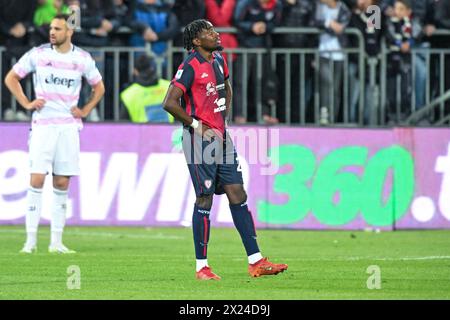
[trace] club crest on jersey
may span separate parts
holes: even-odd
[[[205,179],[204,184],[207,189],[211,188],[212,184],[212,180],[208,180],[210,179],[206,180]]]
[[[206,95],[208,96],[217,94],[217,92],[215,84],[213,82],[209,82],[206,86]]]

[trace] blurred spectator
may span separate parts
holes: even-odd
[[[134,14],[136,7],[136,0],[114,0],[113,12],[107,16],[109,17],[113,17],[113,23],[114,27],[109,38],[110,46],[115,47],[125,47],[129,46],[130,34],[128,30],[132,33],[140,34],[144,37],[146,33],[152,29],[145,23],[138,21],[134,18]],[[123,85],[125,83],[130,83],[132,80],[129,70],[129,62],[134,53],[130,52],[126,54],[122,52],[119,56],[119,83]],[[114,75],[114,54],[106,54],[105,74],[108,79],[113,79]],[[105,81],[106,92],[114,92],[114,81]],[[109,103],[113,103],[113,96],[108,96],[104,99]],[[113,112],[109,112],[110,114],[106,117],[114,118]],[[128,29],[127,31],[122,32],[121,28]],[[111,108],[107,108],[107,111],[111,111]]]
[[[411,9],[412,7],[414,17],[419,19],[420,23],[422,26],[421,37],[420,41],[414,42],[412,48],[422,50],[415,54],[415,61],[414,65],[416,77],[415,80],[415,92],[416,100],[415,98],[416,109],[422,108],[426,103],[426,84],[429,73],[426,62],[426,57],[429,53],[429,50],[431,46],[430,39],[436,30],[434,13],[436,0],[411,0]]]
[[[382,30],[385,25],[385,19],[382,18],[380,22],[381,26],[381,29],[376,27],[375,25],[371,25],[369,19],[372,14],[367,12],[368,8],[373,5],[377,5],[378,1],[376,0],[357,0],[357,4],[353,11],[350,22],[349,27],[353,27],[359,29],[362,33],[364,38],[365,44],[365,48],[366,52],[369,57],[376,57],[380,53],[381,49],[381,42]],[[352,37],[352,44],[357,45],[354,41],[356,37]]]
[[[430,43],[428,38],[432,36],[435,30],[434,9],[436,0],[411,0],[407,2],[411,8],[415,19],[418,19],[423,29],[422,31],[425,38],[421,39],[423,41],[412,43],[412,49],[416,48],[422,50],[415,54],[415,61],[414,65],[416,77],[415,78],[415,102],[416,108],[420,108],[424,106],[426,102],[425,99],[426,89],[425,85],[429,71],[426,65],[426,56],[428,53],[426,49],[430,49]],[[394,8],[395,0],[381,0],[381,5],[385,13],[389,17],[394,17]]]
[[[413,17],[412,5],[410,0],[396,0],[394,6],[394,15],[388,20],[387,35],[387,42],[391,51],[388,58],[388,68],[389,72],[388,79],[388,120],[390,124],[398,123],[406,119],[408,111],[411,105],[411,99],[413,87],[412,82],[411,48],[423,37],[423,29],[419,18]],[[397,85],[397,78],[399,75],[401,79],[400,84],[400,89]]]
[[[394,4],[395,0],[380,0],[380,4],[379,5],[384,15],[389,18],[393,16],[394,14]]]
[[[235,25],[242,31],[238,35],[239,44],[248,48],[257,47],[261,48],[267,46],[267,39],[266,35],[273,31],[274,28],[279,25],[281,21],[282,7],[281,2],[274,0],[242,0],[237,3],[234,16],[235,20]]]
[[[282,18],[280,26],[285,27],[314,27],[315,25],[316,2],[307,0],[282,0],[283,5]],[[286,34],[277,35],[275,40],[279,47],[296,48],[300,48],[309,47],[311,44],[311,34]]]
[[[113,0],[68,0],[68,5],[75,5],[80,7],[81,21],[81,26],[82,32],[76,32],[74,35],[74,43],[79,46],[98,47],[107,46],[109,43],[108,36],[112,31],[117,21],[113,19],[113,11],[114,5]]]
[[[114,0],[68,0],[66,4],[80,7],[81,23],[81,32],[75,32],[73,38],[74,44],[81,47],[105,47],[110,45],[110,36],[113,31],[120,23],[116,18],[114,14]],[[112,82],[106,82],[105,85],[106,92],[104,96],[106,109],[102,110],[95,108],[89,115],[88,120],[93,121],[100,121],[99,112],[104,112],[103,116],[107,119],[112,119],[113,111],[113,87]],[[112,68],[111,64],[106,62],[107,58],[105,54],[100,50],[91,50],[90,52],[104,78],[111,77],[111,72],[106,72]],[[89,86],[83,86],[80,96],[80,104],[84,103],[90,96],[91,92]]]
[[[205,18],[205,14],[206,10],[204,0],[175,0],[172,11],[176,16],[179,23],[179,27],[177,32],[174,38],[174,45],[178,47],[183,47],[183,39],[181,29],[187,25],[194,20],[201,19]],[[183,62],[184,58],[183,53],[174,53],[173,66],[178,66]]]
[[[206,13],[206,7],[205,0],[175,0],[173,6],[172,10],[177,17],[180,25],[184,27],[191,22],[195,20],[204,18]]]
[[[163,110],[162,103],[170,85],[170,81],[158,77],[155,61],[149,56],[144,54],[138,57],[135,63],[134,73],[135,77],[134,83],[121,92],[120,96],[122,104],[121,115],[121,119],[128,119],[135,123],[156,122],[174,122],[173,116]]]
[[[63,0],[38,0],[38,6],[34,14],[33,21],[35,26],[49,25],[54,17],[58,14],[62,13],[66,14],[71,13],[67,5],[65,5]]]
[[[434,14],[437,28],[450,30],[450,1],[446,0],[437,0],[435,3],[435,9]],[[450,90],[450,54],[446,54],[444,63],[446,67],[445,72],[445,90]],[[450,36],[440,36],[436,38],[435,43],[438,43],[440,48],[450,49]],[[448,115],[450,112],[450,101],[447,101],[445,113]]]
[[[355,8],[357,5],[357,0],[342,0],[343,3],[346,4],[347,7],[351,9]]]
[[[316,19],[315,23],[317,27],[324,29],[324,32],[320,35],[319,40],[320,61],[319,66],[320,88],[321,123],[325,125],[329,121],[328,117],[331,113],[331,121],[334,122],[338,120],[341,104],[342,85],[343,79],[344,53],[338,51],[348,47],[348,39],[344,32],[351,19],[351,11],[344,3],[338,0],[320,0],[316,13]]]
[[[172,40],[179,31],[179,24],[176,15],[171,11],[172,9],[171,5],[163,3],[161,0],[138,0],[134,14],[135,20],[144,24],[148,27],[143,36],[140,34],[133,34],[130,40],[130,44],[135,47],[144,47],[146,42],[151,44],[151,50],[157,55],[163,55],[167,49],[167,41]]]
[[[236,0],[205,0],[206,12],[206,19],[210,21],[216,28],[225,27],[233,27],[233,15],[236,3]],[[238,47],[238,42],[235,34],[229,33],[220,33],[221,45],[226,49],[232,49]],[[237,54],[232,54],[232,60],[235,61]],[[227,55],[224,53],[222,53],[224,59],[228,61]]]
[[[282,6],[281,2],[274,0],[242,0],[237,3],[234,15],[235,25],[239,28],[238,39],[240,46],[248,48],[267,48],[272,46],[271,31],[281,23]],[[234,77],[234,93],[233,114],[235,123],[244,123],[248,120],[252,121],[256,121],[256,102],[254,89],[256,85],[261,85],[263,93],[271,95],[274,93],[265,91],[264,85],[269,81],[267,73],[270,73],[271,69],[270,61],[267,56],[263,57],[263,65],[265,73],[262,83],[258,84],[257,73],[257,54],[249,54],[247,64],[244,65],[242,57],[237,58],[237,77]],[[263,121],[267,124],[274,124],[278,123],[278,119],[273,116],[267,101],[263,97],[262,114]],[[243,86],[244,82],[250,84],[248,87],[248,105],[247,112],[249,119],[245,118],[243,112]],[[244,67],[248,70],[249,78],[245,79],[243,77]]]
[[[450,31],[450,1],[446,0],[435,0],[435,19],[438,28],[449,29]]]
[[[434,12],[435,0],[411,0],[411,7],[415,18],[419,19],[422,29],[420,35],[420,41],[415,41],[412,46],[412,49],[419,49],[419,52],[413,53],[414,57],[415,79],[414,85],[415,87],[415,108],[418,109],[424,107],[426,103],[426,83],[429,76],[430,70],[428,70],[426,61],[431,45],[430,38],[434,33],[436,29],[434,18]]]
[[[29,31],[33,23],[33,15],[37,4],[37,0],[17,0],[13,1],[9,0],[0,0],[0,46],[5,46],[6,51],[1,56],[0,61],[2,68],[1,76],[3,80],[12,66],[12,59],[19,59],[29,48],[30,35]],[[4,81],[1,81],[2,91],[2,95],[0,103],[4,108],[3,110],[6,110],[11,107],[11,96],[9,91],[4,84]]]
[[[365,123],[373,124],[377,123],[378,107],[376,104],[377,98],[375,95],[378,91],[377,83],[370,84],[371,71],[375,73],[375,81],[380,77],[376,76],[380,73],[378,56],[381,51],[382,31],[385,25],[385,19],[382,15],[379,29],[374,25],[370,25],[370,18],[373,13],[367,13],[367,9],[373,5],[378,5],[378,0],[357,0],[356,8],[354,8],[349,27],[358,29],[362,33],[364,41],[366,58],[365,71],[365,99],[363,104],[364,108],[363,114]],[[358,107],[360,91],[359,72],[358,68],[359,62],[359,55],[350,54],[350,63],[349,67],[350,81],[350,107],[349,118],[350,122],[357,122],[359,118]],[[358,38],[350,36],[351,47],[357,48],[359,43]]]
[[[300,90],[304,90],[304,101],[306,108],[306,117],[308,122],[312,121],[313,109],[308,107],[310,100],[311,102],[312,92],[313,78],[306,75],[313,74],[312,62],[314,58],[314,54],[304,54],[305,61],[304,68],[300,72],[300,55],[296,54],[291,54],[291,60],[290,72],[291,78],[288,80],[291,84],[291,122],[300,122]],[[283,0],[283,11],[280,27],[313,27],[315,22],[316,2],[308,0]],[[286,33],[275,36],[275,46],[282,48],[310,48],[317,47],[317,38],[309,34],[298,34]],[[285,71],[285,55],[280,55],[277,64],[277,71],[282,89],[286,86]],[[280,102],[281,106],[279,109],[281,115],[285,110],[285,95],[281,93]],[[300,78],[303,74],[304,78],[305,87],[300,89]]]
[[[425,26],[430,23],[433,18],[433,11],[434,3],[440,0],[410,0],[410,4],[416,18],[420,19],[421,25]],[[395,14],[394,10],[395,0],[381,0],[379,5],[383,12],[386,16],[391,17]]]
[[[44,43],[48,42],[49,32],[49,26],[53,18],[58,14],[69,14],[70,10],[67,5],[64,4],[63,0],[38,0],[38,6],[34,14],[33,22],[36,28],[33,41],[33,46],[37,46]]]
[[[125,27],[129,29],[133,33],[139,33],[144,37],[147,32],[151,31],[151,27],[148,27],[146,23],[135,20],[134,16],[134,12],[136,8],[136,0],[114,0],[114,4],[113,13],[110,15],[114,17],[114,24],[113,32],[111,40],[111,45],[116,46],[129,46],[129,33],[122,33],[118,32],[121,27]]]
[[[3,41],[2,45],[5,45],[14,57],[20,57],[24,52],[28,50],[28,41],[29,29],[33,24],[33,17],[37,4],[37,0],[18,0],[14,1],[6,0],[0,0],[0,31]]]
[[[175,0],[173,6],[172,10],[176,16],[181,27],[184,27],[191,22],[195,20],[205,18],[206,11],[206,7],[205,0]],[[179,35],[181,40],[180,44],[182,44],[182,34],[180,31]]]

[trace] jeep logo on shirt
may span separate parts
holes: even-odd
[[[62,78],[58,77],[56,77],[53,73],[45,79],[45,82],[48,84],[60,85],[65,86],[68,88],[69,88],[74,85],[75,81],[75,79]]]

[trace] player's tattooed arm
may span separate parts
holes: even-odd
[[[32,101],[29,100],[24,93],[22,87],[20,83],[21,78],[14,70],[10,70],[5,79],[5,84],[10,91],[14,96],[20,105],[22,105],[25,109],[30,110],[35,110],[33,109],[39,110],[44,107],[46,101],[42,99],[36,99]]]
[[[82,118],[87,117],[92,110],[99,102],[102,98],[105,92],[105,89],[103,81],[100,81],[100,82],[93,86],[92,87],[92,93],[90,98],[87,104],[81,109],[77,107],[76,106],[72,107],[71,111],[72,115],[76,118]]]

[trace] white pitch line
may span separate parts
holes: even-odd
[[[175,240],[186,239],[183,237],[171,235],[166,235],[161,233],[144,235],[146,234],[119,233],[96,232],[75,231],[73,229],[72,231],[68,231],[64,234],[89,236],[98,237],[108,237],[115,238],[122,237],[142,239],[152,239],[171,240]]]
[[[412,257],[401,257],[397,258],[391,257],[372,257],[368,256],[370,257],[353,257],[343,258],[340,260],[349,261],[367,260],[384,261],[408,261],[413,260],[411,261],[418,260],[427,260],[450,259],[450,256],[432,256]]]
[[[288,258],[282,258],[283,262],[296,261],[302,262],[303,261],[326,261],[330,262],[335,261],[360,261],[364,260],[383,261],[406,261],[429,260],[450,260],[450,256],[426,256],[422,257],[402,257],[398,258],[386,257],[382,258],[378,257],[348,257],[326,258],[300,258],[296,259]],[[239,261],[243,260],[243,258],[233,258],[232,261]]]
[[[445,260],[450,259],[450,256],[424,256],[420,257],[401,257],[397,258],[389,257],[354,257],[344,258],[340,260],[351,261],[367,260],[384,261],[404,261],[425,260]]]
[[[172,235],[166,235],[162,233],[152,234],[144,234],[122,233],[100,232],[95,232],[76,230],[68,230],[63,234],[68,235],[79,235],[83,236],[102,237],[117,238],[122,237],[140,239],[150,239],[173,240],[178,240],[185,239],[185,237],[176,236]],[[25,234],[25,231],[21,230],[0,230],[0,233],[18,233]]]
[[[444,256],[431,256],[409,257],[401,257],[397,258],[389,257],[373,257],[369,256],[363,257],[348,257],[326,258],[304,258],[293,259],[287,258],[282,261],[354,261],[366,260],[383,261],[409,261],[432,260],[450,260],[450,256],[442,255]],[[107,232],[88,232],[77,229],[73,229],[65,232],[65,234],[76,235],[99,237],[103,237],[116,238],[123,237],[139,239],[149,239],[172,240],[178,240],[185,239],[185,237],[170,235],[166,235],[162,233],[152,234],[115,233]],[[0,233],[16,233],[25,234],[25,230],[8,230],[0,229]],[[233,261],[240,261],[245,258],[232,258]]]
[[[427,256],[423,257],[406,257],[398,259],[390,258],[381,258],[376,260],[407,260],[405,261],[412,260],[438,260],[442,259],[445,260],[450,259],[450,256]]]

